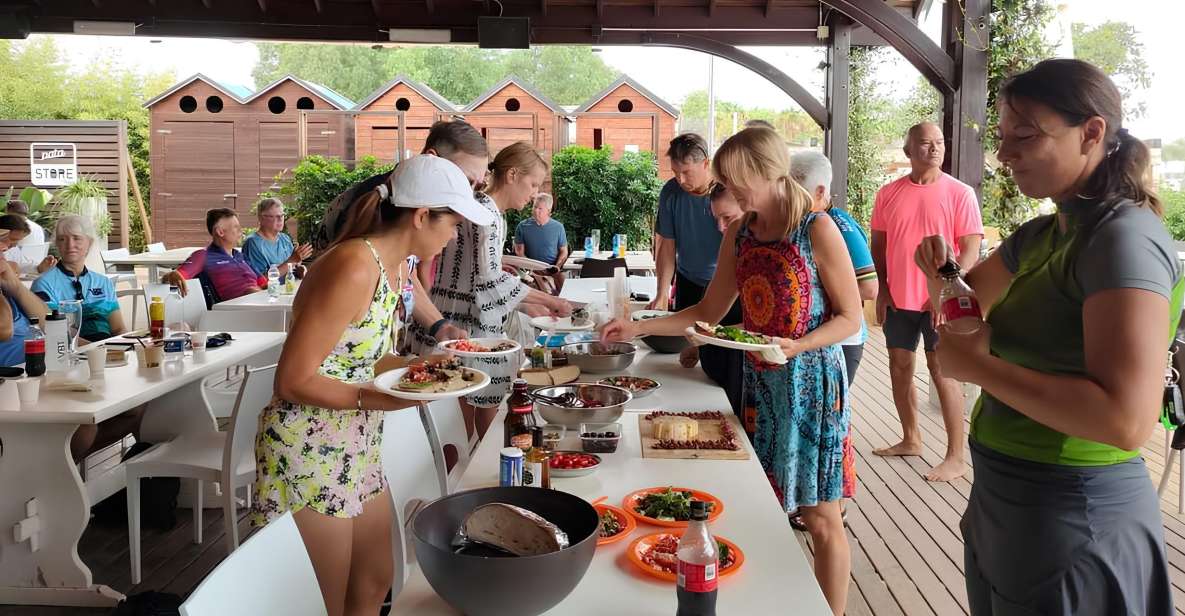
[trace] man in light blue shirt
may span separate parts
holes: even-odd
[[[312,255],[312,247],[308,244],[295,246],[291,238],[283,232],[285,217],[283,202],[274,198],[268,198],[261,201],[257,208],[259,223],[257,232],[248,237],[243,246],[243,253],[246,260],[259,275],[265,276],[272,265],[278,266],[280,275],[284,276],[291,270],[295,269],[298,277],[303,275],[304,266],[300,262]]]
[[[570,253],[563,224],[551,217],[553,202],[552,195],[540,192],[533,201],[532,217],[521,221],[515,229],[514,248],[516,255],[525,257],[554,266],[541,274],[551,275],[558,294],[562,289],[564,280],[563,267]]]

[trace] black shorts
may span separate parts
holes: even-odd
[[[904,349],[912,352],[916,352],[919,336],[923,339],[925,352],[929,353],[934,352],[938,341],[938,335],[933,326],[932,316],[929,311],[922,311],[900,310],[889,307],[886,314],[883,330],[888,348]]]
[[[843,353],[847,376],[847,383],[849,386],[854,382],[857,371],[861,361],[864,349],[864,343],[856,345],[842,345],[841,348]]]

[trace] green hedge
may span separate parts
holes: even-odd
[[[310,242],[313,234],[333,199],[351,186],[368,178],[392,169],[393,165],[380,163],[372,156],[362,157],[351,170],[338,160],[312,155],[301,161],[291,172],[291,177],[283,181],[282,188],[274,193],[265,193],[260,197],[278,197],[284,201],[287,215],[297,220],[299,243]]]
[[[628,249],[646,249],[651,245],[653,224],[661,183],[658,177],[656,157],[652,152],[624,153],[619,160],[614,161],[610,150],[606,148],[596,150],[579,146],[568,146],[554,155],[552,161],[552,188],[555,201],[554,217],[564,224],[572,252],[582,251],[584,238],[595,228],[601,229],[601,249],[610,248],[613,234],[622,233],[628,234]],[[529,208],[514,218],[520,219],[529,215]]]

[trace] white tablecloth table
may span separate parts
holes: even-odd
[[[248,311],[282,311],[284,319],[284,328],[287,330],[294,300],[296,296],[296,291],[290,294],[282,293],[273,302],[269,296],[268,291],[264,289],[238,298],[217,303],[213,305],[213,310]]]
[[[559,297],[571,302],[605,304],[607,303],[606,285],[612,278],[577,278],[566,281]],[[656,296],[657,284],[657,278],[652,276],[629,276],[627,280],[630,287],[631,293],[639,293],[646,294],[652,299]]]
[[[161,253],[153,253],[145,252],[133,254],[126,257],[114,257],[103,260],[107,266],[143,266],[148,268],[149,282],[154,283],[159,282],[158,267],[174,268],[185,262],[192,253],[200,249],[200,247],[184,247],[167,250]]]
[[[238,364],[267,365],[276,362],[285,335],[281,333],[232,333],[234,340],[226,346],[208,350],[200,361],[188,355],[179,363],[151,369],[140,369],[133,354],[126,366],[107,368],[89,392],[42,391],[36,405],[21,407],[15,381],[9,380],[0,385],[0,543],[0,604],[112,606],[123,596],[108,587],[94,584],[90,569],[78,556],[77,544],[89,520],[91,503],[120,489],[124,483],[122,465],[83,483],[70,455],[69,442],[79,424],[96,424],[147,402],[140,436],[147,442],[163,442],[179,435],[217,431],[217,425],[202,403],[199,390],[201,379]],[[33,531],[32,539],[16,543],[13,533],[19,526]]]
[[[723,391],[707,383],[700,369],[675,374],[671,356],[645,354],[630,372],[657,377],[665,389],[633,406],[622,417],[623,437],[617,453],[603,455],[602,469],[585,478],[553,479],[553,487],[591,500],[606,495],[609,503],[618,505],[626,494],[644,487],[672,485],[706,490],[724,501],[725,511],[712,526],[713,532],[736,543],[747,557],[742,569],[720,583],[718,606],[719,614],[766,614],[827,615],[831,614],[811,569],[762,470],[745,439],[751,458],[744,461],[674,460],[642,459],[638,431],[638,413],[656,408],[667,410],[719,410],[729,406]],[[569,616],[614,614],[669,615],[676,610],[675,584],[657,580],[635,569],[624,554],[632,539],[664,529],[642,524],[627,540],[599,547],[584,578],[568,597],[548,613]],[[501,413],[477,450],[459,485],[460,490],[498,485],[498,454],[503,438]],[[392,613],[426,616],[459,614],[438,597],[417,567],[411,571],[407,584],[395,602]],[[566,436],[561,448],[579,448],[577,439]],[[689,387],[689,381],[699,381],[699,387]]]
[[[653,254],[649,251],[627,251],[625,256],[628,273],[651,274],[656,271],[656,264]],[[563,269],[567,271],[577,271],[581,270],[585,254],[583,249],[573,251],[571,256],[565,263]],[[616,257],[613,253],[606,251],[593,253],[593,259],[605,260]]]

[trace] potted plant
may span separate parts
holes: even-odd
[[[107,249],[107,238],[112,228],[112,222],[107,210],[107,200],[109,193],[103,184],[92,177],[83,177],[72,184],[65,186],[54,195],[57,205],[54,217],[72,214],[88,217],[92,222],[97,237],[87,258],[87,267],[96,271],[103,271],[104,267],[100,251]]]

